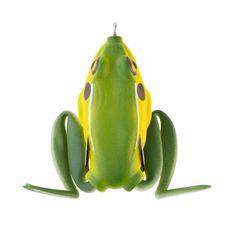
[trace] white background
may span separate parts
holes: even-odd
[[[234,91],[235,65],[235,9],[234,1],[199,0],[195,1],[114,1],[110,0],[88,1],[4,1],[0,2],[0,102],[1,115],[0,142],[1,147],[0,172],[1,177],[0,196],[0,227],[123,227],[230,227],[234,227],[235,181],[234,175],[235,171],[235,120]],[[50,196],[27,191],[21,187],[26,182],[48,187],[63,187],[55,171],[50,152],[50,133],[53,122],[60,112],[67,109],[77,113],[77,97],[84,84],[93,56],[100,47],[112,33],[112,25],[114,21],[118,22],[117,32],[133,52],[146,85],[152,96],[154,109],[162,109],[171,117],[177,130],[179,149],[177,164],[171,187],[179,187],[197,184],[211,184],[212,188],[206,191],[158,200],[154,197],[155,187],[145,192],[133,191],[128,193],[123,190],[108,190],[104,193],[95,192],[91,194],[80,192],[80,198],[76,200]]]

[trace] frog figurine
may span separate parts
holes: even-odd
[[[162,110],[151,111],[151,97],[143,81],[135,59],[128,47],[124,44],[122,38],[116,34],[116,24],[115,22],[113,36],[109,37],[106,42],[100,49],[96,55],[89,71],[85,85],[78,98],[78,117],[70,111],[65,111],[60,114],[55,121],[52,132],[51,148],[56,168],[66,190],[62,190],[40,187],[29,184],[23,185],[26,189],[37,192],[75,198],[79,196],[78,188],[85,192],[91,192],[95,190],[104,191],[108,188],[123,188],[128,191],[136,188],[145,190],[151,187],[159,180],[158,186],[155,194],[157,198],[188,192],[192,192],[209,188],[209,185],[199,185],[172,189],[168,189],[175,167],[177,152],[177,142],[175,129],[171,120]]]

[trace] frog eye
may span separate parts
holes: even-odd
[[[86,83],[86,85],[84,91],[84,98],[86,101],[89,97],[91,92],[91,87],[90,83]]]
[[[93,75],[96,73],[99,63],[99,58],[95,60],[94,60],[91,66],[91,70]]]
[[[137,70],[137,66],[135,62],[128,57],[127,56],[127,61],[131,71],[134,76],[136,75]]]
[[[145,94],[144,85],[143,87],[142,83],[139,83],[137,87],[137,91],[138,97],[142,100],[146,99],[145,98]]]

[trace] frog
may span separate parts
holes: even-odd
[[[86,81],[78,99],[78,116],[69,111],[63,111],[56,119],[52,128],[51,141],[51,149],[54,163],[59,176],[66,190],[48,188],[32,185],[27,183],[23,187],[31,191],[53,195],[74,198],[79,198],[79,189],[85,192],[92,192],[96,190],[103,192],[109,189],[124,189],[129,192],[134,189],[147,190],[159,182],[154,195],[159,198],[207,189],[212,186],[206,184],[169,189],[175,168],[177,155],[177,140],[175,127],[167,114],[160,110],[152,110],[151,96],[144,83],[134,56],[121,37],[117,35],[115,22],[113,35],[108,37],[106,42],[99,49],[92,62]]]

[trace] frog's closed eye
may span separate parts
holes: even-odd
[[[132,60],[128,57],[127,56],[127,61],[130,68],[132,74],[135,76],[137,71],[137,64]]]
[[[98,68],[100,58],[96,58],[98,59],[94,60],[91,66],[91,71],[93,75],[95,74]]]

